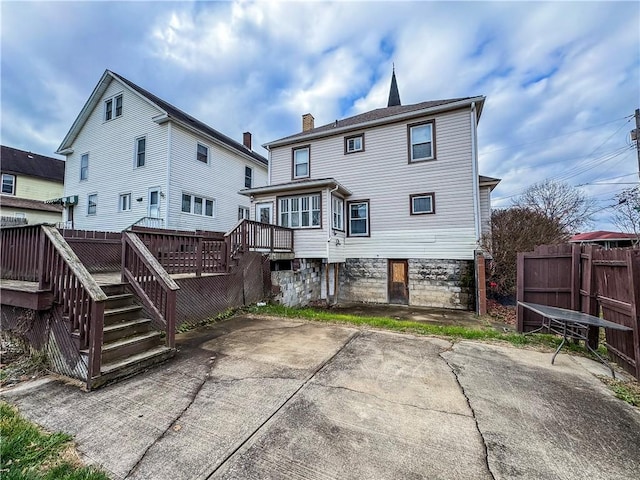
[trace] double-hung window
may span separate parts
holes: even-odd
[[[250,216],[250,210],[248,207],[240,206],[238,208],[238,220],[246,219],[248,220]]]
[[[344,209],[344,201],[338,197],[332,196],[332,228],[338,230],[344,230],[344,219],[343,215]]]
[[[127,193],[123,194],[119,194],[119,210],[120,212],[129,211],[131,210],[131,193]]]
[[[434,143],[435,123],[433,120],[427,122],[411,125],[408,126],[409,147],[409,163],[435,159],[435,147]]]
[[[80,180],[87,180],[88,178],[89,158],[89,154],[87,153],[81,155],[80,164]]]
[[[279,200],[279,225],[292,228],[304,228],[319,227],[321,224],[321,199],[320,194],[307,195],[281,198]]]
[[[212,217],[214,216],[214,200],[209,198],[188,194],[182,193],[182,205],[181,210],[182,212],[197,215]]]
[[[145,165],[146,157],[146,137],[141,137],[136,139],[136,167],[141,167]]]
[[[209,148],[205,145],[198,143],[197,146],[197,160],[204,163],[208,163],[209,159]]]
[[[98,194],[89,194],[88,197],[87,211],[87,215],[96,215],[97,211]]]
[[[2,194],[15,195],[15,176],[11,174],[2,174],[2,179],[1,192]]]
[[[370,236],[369,225],[369,201],[355,201],[353,202],[349,202],[348,206],[349,218],[348,236]]]
[[[360,134],[352,136],[345,137],[345,154],[359,152],[364,150],[364,134]]]
[[[122,115],[123,102],[123,98],[122,94],[120,94],[106,100],[105,99],[104,116],[106,122],[114,118],[116,118]]]
[[[245,177],[244,184],[246,188],[251,188],[252,186],[252,174],[253,172],[251,167],[247,166],[245,166]]]
[[[435,198],[434,193],[424,193],[418,194],[410,195],[410,211],[411,215],[431,214],[435,214]]]
[[[292,150],[292,168],[293,170],[292,175],[293,179],[306,178],[310,176],[310,147],[308,146],[296,148]]]

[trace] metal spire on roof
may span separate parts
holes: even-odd
[[[393,71],[392,76],[389,96],[388,101],[388,107],[395,106],[400,106],[401,104],[395,73],[395,64],[393,64]]]

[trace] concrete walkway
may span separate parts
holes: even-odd
[[[240,316],[222,324],[178,337],[181,348],[177,358],[142,375],[88,394],[53,378],[32,382],[1,392],[4,399],[18,406],[23,415],[50,430],[61,430],[75,435],[80,451],[89,462],[101,465],[115,479],[301,478],[310,479],[351,478],[383,479],[430,478],[455,479],[525,478],[600,479],[640,478],[640,411],[614,398],[602,383],[571,357],[561,354],[551,367],[549,354],[470,342],[453,345],[444,340],[297,321]]]

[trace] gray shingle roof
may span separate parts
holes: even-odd
[[[113,76],[121,81],[155,104],[163,110],[171,117],[190,125],[236,150],[251,156],[256,160],[266,165],[268,162],[266,158],[244,146],[244,145],[223,134],[172,105],[137,85],[129,80],[114,72],[109,71]]]
[[[30,210],[45,211],[59,213],[63,211],[63,206],[59,204],[48,204],[42,201],[17,197],[6,195],[0,195],[0,204],[3,206]]]
[[[423,102],[409,105],[402,105],[380,108],[330,123],[313,129],[288,136],[270,143],[276,143],[295,139],[299,137],[331,131],[333,129],[355,126],[360,124],[384,119],[384,118],[402,114],[426,109],[471,99],[476,97],[463,97],[458,98]]]
[[[62,160],[21,150],[2,145],[0,157],[0,168],[3,173],[19,174],[31,176],[53,181],[63,183],[64,179],[65,162]]]

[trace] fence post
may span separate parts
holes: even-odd
[[[635,356],[636,378],[640,380],[640,250],[627,250],[627,269],[631,295],[630,302],[631,326],[633,330],[634,356]]]
[[[39,238],[38,247],[39,255],[37,269],[37,275],[39,287],[38,286],[39,290],[44,290],[46,286],[44,281],[45,277],[46,254],[45,244],[46,236],[42,230],[43,227],[39,227]]]
[[[127,267],[126,260],[127,247],[126,244],[126,237],[127,233],[126,232],[122,232],[121,243],[122,241],[121,252],[121,283],[126,283],[125,271],[126,265]]]
[[[597,293],[596,278],[594,270],[593,258],[594,246],[590,245],[586,247],[587,255],[586,263],[582,272],[581,273],[584,278],[584,283],[587,289],[585,293],[587,304],[579,310],[585,313],[598,317],[599,317],[599,306],[597,300]],[[599,340],[599,328],[589,326],[587,335],[589,346],[595,350],[598,348]]]
[[[101,301],[97,302],[93,301],[91,311],[91,321],[89,325],[90,330],[89,335],[89,357],[87,381],[87,389],[91,390],[93,377],[94,378],[100,375],[101,367],[101,361],[103,338],[104,317],[105,303]]]
[[[176,297],[177,299],[176,290],[168,290],[166,298],[166,310],[165,315],[167,332],[167,346],[172,349],[175,348],[175,327],[176,319],[175,319],[177,304]]]
[[[524,277],[525,257],[525,253],[521,252],[517,254],[517,284],[516,299],[518,302],[527,300],[524,297]],[[524,330],[524,308],[518,304],[517,309],[517,331],[522,333]]]
[[[202,275],[203,267],[203,236],[198,236],[196,243],[196,277],[200,277]]]

